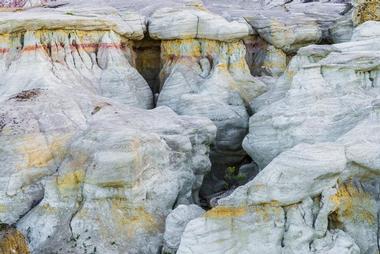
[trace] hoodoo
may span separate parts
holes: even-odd
[[[380,6],[378,1],[315,1],[149,0],[93,0],[0,0],[0,254],[83,254],[87,253],[130,254],[377,254],[380,250]]]

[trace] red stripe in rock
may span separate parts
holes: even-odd
[[[88,44],[83,44],[71,45],[69,46],[71,50],[76,50],[74,49],[80,48],[84,50],[96,50],[100,48],[107,48],[112,49],[110,48],[119,49],[125,49],[125,45],[124,44],[106,43],[99,43],[101,44],[93,43],[86,43]],[[54,45],[49,46],[45,45],[36,45],[32,46],[27,46],[22,49],[22,51],[34,51],[40,49],[48,50],[49,48],[52,49],[64,48],[64,45],[58,45],[60,46]],[[8,48],[0,48],[0,54],[8,53],[11,50]]]
[[[0,0],[0,7],[5,8],[21,8],[26,4],[26,0]]]
[[[5,48],[0,48],[0,54],[4,54],[10,51],[9,49]]]

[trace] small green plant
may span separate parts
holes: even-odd
[[[237,175],[238,171],[235,166],[230,166],[228,167],[227,168],[225,173],[225,177],[224,177],[226,181],[232,181],[236,175]]]
[[[239,170],[234,166],[230,166],[228,167],[227,167],[224,178],[226,182],[225,187],[226,189],[230,189],[231,187],[235,185],[239,185],[239,182],[245,181],[246,177],[245,175],[239,175]]]

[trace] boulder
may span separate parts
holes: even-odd
[[[98,22],[95,17],[90,17],[90,24],[70,15],[61,20],[63,13],[42,18],[34,24],[32,19],[40,10],[27,10],[25,15],[18,16],[8,12],[3,20],[8,26],[1,32],[0,71],[2,77],[0,84],[0,159],[1,163],[0,220],[5,223],[14,225],[26,237],[31,253],[119,253],[127,249],[129,253],[157,253],[162,244],[166,217],[176,205],[194,203],[204,175],[210,170],[209,149],[215,138],[216,128],[210,120],[201,117],[179,116],[166,106],[149,110],[153,105],[152,93],[148,85],[134,67],[134,54],[131,39],[138,39],[139,30],[131,31],[132,35],[111,30],[108,22],[100,22],[107,29],[99,31],[96,25],[91,29],[91,22]],[[18,30],[22,23],[28,23],[23,29],[36,28],[29,31]],[[52,30],[43,29],[51,20]],[[17,24],[10,20],[21,20]]]
[[[179,253],[200,253],[205,250],[209,253],[250,253],[257,250],[262,253],[377,253],[379,192],[379,165],[380,138],[378,129],[380,125],[378,70],[379,66],[378,51],[379,37],[365,29],[377,24],[364,24],[353,31],[352,41],[326,46],[310,46],[299,49],[298,54],[294,56],[285,72],[270,89],[267,93],[255,99],[251,105],[256,112],[250,119],[250,131],[242,145],[253,159],[261,166],[262,170],[255,178],[243,186],[238,187],[228,196],[217,200],[218,205],[207,213],[225,211],[230,217],[221,219],[211,217],[197,218],[189,223],[182,237]],[[256,220],[239,224],[242,218],[258,216],[263,213],[270,219],[272,209],[280,209],[283,213],[279,231],[278,224],[270,223],[272,235],[278,237],[279,241],[272,239],[269,246],[267,242],[250,237],[256,245],[252,246],[252,241],[245,241],[241,231],[248,223],[250,230],[264,229]]]
[[[247,132],[249,114],[246,107],[247,103],[265,91],[266,85],[252,76],[245,60],[246,51],[243,42],[239,41],[231,42],[222,42],[211,40],[190,40],[174,40],[162,41],[161,48],[161,54],[163,67],[160,73],[163,83],[157,102],[158,106],[168,106],[180,115],[190,115],[207,117],[213,121],[217,127],[217,135],[215,144],[212,148],[211,159],[213,163],[213,175],[217,178],[223,180],[226,169],[231,166],[239,165],[246,155],[242,150],[241,143]],[[220,189],[215,189],[207,192],[202,196],[207,196],[212,193],[220,191]]]
[[[167,217],[166,220],[164,238],[164,242],[163,253],[176,253],[177,250],[180,244],[181,238],[182,235],[188,222],[203,215],[206,212],[202,208],[196,205],[180,205],[172,211]]]

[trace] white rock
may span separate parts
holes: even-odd
[[[364,23],[355,28],[354,32],[352,36],[352,40],[354,41],[358,41],[370,39],[379,38],[380,36],[380,30],[379,32],[380,22],[378,21],[368,21]]]
[[[149,33],[151,38],[158,39],[190,39],[194,38],[201,39],[208,39],[224,41],[239,39],[248,36],[250,28],[248,24],[244,21],[228,21],[220,16],[207,11],[203,6],[198,6],[196,7],[169,8],[163,8],[156,11],[150,16],[149,23]]]
[[[281,241],[285,222],[283,209],[279,207],[257,207],[253,206],[248,208],[218,207],[206,213],[203,217],[190,221],[187,225],[177,254],[198,253],[231,253],[272,254],[281,253]]]
[[[334,141],[348,131],[353,128],[373,111],[371,104],[377,97],[379,92],[378,70],[377,63],[380,57],[377,53],[378,39],[373,39],[362,41],[358,41],[336,44],[331,47],[319,46],[311,46],[300,49],[299,54],[292,59],[287,72],[281,77],[268,93],[263,95],[252,103],[257,112],[250,120],[250,132],[244,142],[244,147],[249,154],[263,168],[281,152],[303,142],[310,143]]]
[[[166,220],[164,238],[164,242],[163,253],[175,253],[180,245],[181,237],[183,233],[188,222],[203,215],[205,212],[203,209],[196,205],[180,205],[172,211],[167,217]]]
[[[132,65],[132,47],[129,40],[116,31],[94,31],[74,30],[74,26],[66,30],[42,30],[1,34],[0,73],[2,77],[0,84],[0,145],[1,178],[0,197],[0,219],[4,222],[16,225],[28,239],[32,253],[82,253],[86,252],[119,253],[127,249],[129,253],[157,253],[163,240],[165,218],[175,205],[193,203],[204,175],[210,170],[209,147],[216,135],[216,128],[209,119],[178,115],[165,106],[147,111],[153,104],[152,94],[148,85]]]
[[[211,40],[171,40],[162,42],[161,49],[161,54],[163,65],[160,76],[165,80],[157,101],[158,106],[164,105],[171,108],[180,115],[191,115],[207,117],[213,121],[218,128],[216,140],[212,153],[213,173],[215,177],[222,179],[228,166],[239,164],[246,154],[242,150],[241,143],[247,131],[248,118],[249,116],[245,104],[264,92],[266,88],[265,84],[252,76],[245,60],[246,51],[242,42],[222,42]],[[209,190],[205,191],[203,196],[211,194]],[[216,193],[221,189],[210,191]]]
[[[253,205],[274,202],[284,205],[294,204],[308,197],[313,197],[318,195],[325,189],[335,185],[340,175],[346,167],[346,158],[343,146],[332,143],[319,143],[314,145],[304,144],[300,144],[291,149],[284,152],[278,156],[262,171],[251,181],[245,185],[236,189],[229,197],[219,200],[219,204],[226,205]]]

